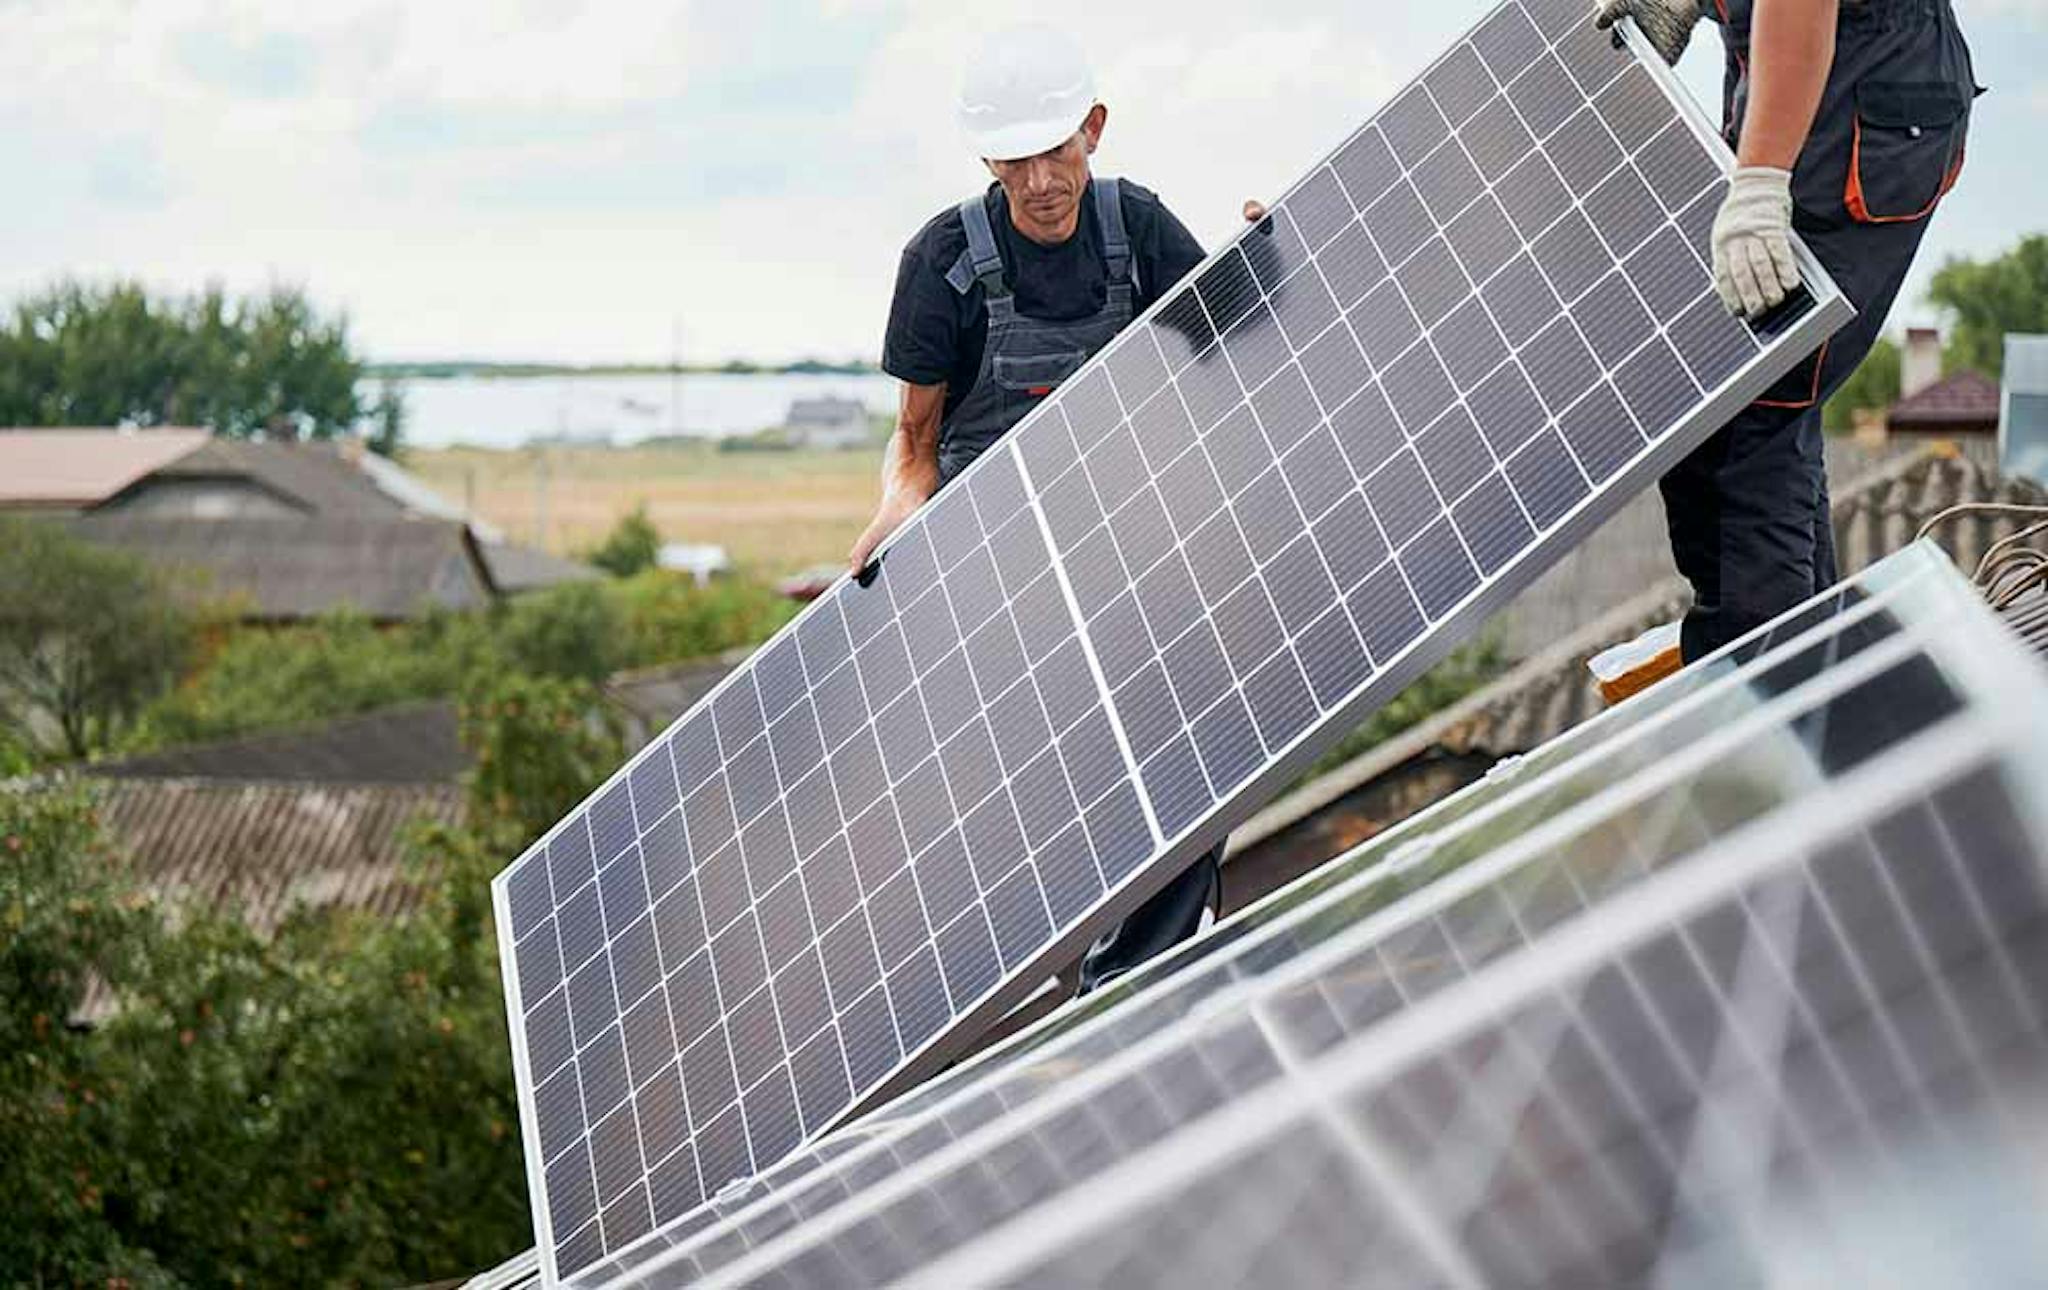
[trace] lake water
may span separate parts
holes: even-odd
[[[549,437],[624,444],[670,433],[709,437],[744,434],[783,424],[795,399],[829,396],[858,400],[877,413],[893,413],[898,399],[898,383],[885,375],[780,374],[746,375],[716,373],[633,376],[470,377],[401,380],[407,411],[405,442],[422,448],[458,445],[515,448],[533,439]],[[362,391],[366,403],[374,403],[379,385],[368,381]]]

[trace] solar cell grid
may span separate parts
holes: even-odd
[[[1721,659],[1756,661],[1744,675],[1715,666],[1692,670],[1634,703],[1606,715],[1517,763],[1510,774],[1492,776],[1218,928],[1217,935],[1183,948],[1036,1031],[902,1099],[869,1124],[878,1142],[854,1146],[832,1168],[793,1183],[821,1161],[836,1139],[786,1165],[736,1231],[745,1235],[720,1253],[697,1250],[688,1223],[665,1236],[701,1274],[786,1229],[797,1211],[813,1216],[826,1207],[812,1187],[845,1198],[1015,1106],[1046,1096],[1079,1074],[1116,1061],[1233,980],[1283,967],[1423,880],[1486,851],[1492,838],[1520,836],[1543,822],[1559,802],[1580,801],[1639,766],[1655,766],[1684,755],[1754,709],[1753,694],[1785,692],[1898,633],[1901,621],[1924,621],[1953,611],[1953,574],[1941,558],[1923,547],[1876,567],[1845,588],[1723,652]],[[917,1129],[924,1146],[913,1150],[894,1137],[904,1125],[930,1124],[935,1115],[948,1127],[939,1136]],[[1703,844],[1703,837],[1678,833],[1685,820],[1651,822],[1676,847]],[[1439,833],[1420,853],[1409,841],[1432,828]]]
[[[529,1090],[568,1070],[584,1089],[579,1120],[549,1127],[534,1154],[536,1209],[555,1276],[642,1221],[669,1222],[876,1092],[877,1069],[901,1081],[950,1022],[1022,988],[1056,941],[1074,941],[1134,874],[1156,883],[1259,781],[1307,754],[1313,731],[1419,670],[1534,547],[1581,522],[1596,487],[1704,428],[1700,402],[1767,379],[1784,357],[1718,312],[1707,287],[1698,214],[1718,184],[1722,159],[1637,59],[1584,36],[1576,4],[1504,6],[1081,374],[901,533],[869,587],[842,583],[504,878],[509,994],[521,1005],[516,1048]],[[592,1180],[592,1212],[544,1199],[589,1151],[599,1111],[653,1118],[638,1089],[599,1078],[622,1015],[664,996],[691,1137],[668,1156]],[[1792,328],[1815,338],[1840,315],[1822,285],[1823,305]],[[992,864],[969,841],[973,837],[1022,847]],[[1666,321],[1633,339],[1615,316]],[[685,973],[713,1002],[674,1000]],[[645,1183],[666,1160],[659,1197]],[[874,960],[844,948],[864,936]]]
[[[1534,946],[1589,907],[1656,881],[1664,869],[1742,827],[1841,821],[1802,802],[1831,783],[1893,783],[1902,766],[1927,772],[1964,709],[1943,677],[1964,677],[1976,712],[2005,685],[1996,659],[1968,661],[1970,633],[1988,625],[1952,573],[1945,587],[1874,612],[1841,599],[1821,611],[1850,611],[1780,648],[1765,672],[1691,674],[1664,708],[1680,721],[1612,721],[1591,762],[1564,762],[1583,781],[1529,784],[1515,813],[1490,819],[1483,809],[1449,834],[1482,856],[1503,839],[1519,840],[1504,853],[1377,916],[1368,912],[1414,882],[1394,875],[1360,886],[1351,906],[1302,910],[1296,940],[1265,941],[1270,953],[1239,955],[1239,966],[1173,974],[1167,994],[1122,1015],[1139,1029],[1097,1033],[1091,1048],[1048,1053],[1050,1083],[1020,1068],[1014,1090],[1049,1104],[1022,1117],[1003,1115],[1017,1100],[980,1084],[981,1097],[954,1096],[944,1131],[921,1146],[890,1140],[876,1145],[892,1166],[836,1193],[848,1197],[901,1170],[902,1181],[839,1217],[814,1200],[802,1212],[823,1222],[721,1274],[733,1283],[808,1284],[852,1248],[875,1279],[906,1275],[1029,1209],[1045,1190],[1064,1192],[1150,1146],[1214,1105],[1274,1081],[1267,1044],[1280,1041],[1285,1062],[1298,1065],[1487,971],[1487,965]],[[1963,908],[1938,852],[1905,844],[1934,837],[1914,815],[1886,810],[1892,819],[1869,834],[1908,864],[1884,917],[1902,910],[1948,928],[1951,947],[1984,932],[1922,911]],[[1942,801],[1949,820],[1973,822],[1977,858],[2042,857],[2003,793],[1976,787]],[[722,1268],[729,1258],[789,1231],[793,1211],[757,1207],[744,1245],[654,1270],[639,1284],[662,1285]],[[1251,997],[1239,984],[1231,1009],[1204,1011],[1201,1026],[1175,1025],[1197,997],[1270,971]],[[1600,1132],[1570,1122],[1584,1084],[1565,1102],[1564,1139],[1604,1168]],[[1458,1088],[1474,1098],[1500,1094],[1452,1068],[1420,1083],[1420,1094]],[[1837,874],[1826,878],[1831,911],[1884,896]],[[1596,1103],[1640,1111],[1641,1070],[1608,1070],[1623,1083]],[[1728,943],[1726,919],[1702,919],[1692,941],[1710,964]],[[1055,1164],[1052,1182],[1018,1190],[1008,1168],[1023,1156]],[[1840,734],[1859,712],[1902,717],[1873,736]],[[1467,1141],[1478,1129],[1446,1134],[1420,1128],[1389,1143]],[[1901,943],[1895,926],[1863,914],[1874,946]],[[2014,921],[2042,904],[2036,882],[2008,908]],[[1646,1005],[1676,1009],[1684,998],[1659,980]],[[1691,864],[1701,881],[1726,871],[1729,855]],[[1419,862],[1434,872],[1455,866],[1460,857],[1436,850]],[[911,1210],[946,1214],[935,1227],[905,1218]],[[1889,757],[1883,777],[1856,779],[1859,769]],[[1583,1049],[1560,1076],[1585,1079]],[[1230,1019],[1248,1010],[1261,1024],[1246,1032]],[[1569,1178],[1550,1170],[1541,1186],[1561,1188]],[[2017,718],[2002,725],[2006,739],[2029,727]],[[1187,1135],[1202,1140],[1217,1132],[1205,1124]],[[1603,1021],[1629,1020],[1608,1006]],[[1928,650],[1946,661],[1928,669]],[[1410,1176],[1429,1179],[1428,1161]]]

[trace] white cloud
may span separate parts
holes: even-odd
[[[295,6],[252,0],[0,0],[0,174],[34,176],[38,201],[0,204],[0,298],[64,273],[133,273],[172,288],[220,277],[242,288],[282,276],[353,312],[360,338],[381,355],[492,354],[587,358],[664,355],[675,314],[697,356],[876,353],[899,247],[928,216],[987,181],[955,130],[949,105],[962,57],[990,26],[1022,17],[1067,24],[1092,52],[1112,116],[1099,167],[1152,185],[1208,244],[1230,234],[1245,196],[1273,197],[1476,15],[1477,9],[1280,0],[1193,15],[1183,0],[998,0],[970,6],[951,0],[764,0],[746,8],[640,0],[338,0]],[[2042,12],[2048,0],[1962,0],[2013,17]]]

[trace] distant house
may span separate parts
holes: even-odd
[[[200,599],[230,601],[247,621],[285,625],[348,606],[382,623],[411,621],[434,609],[471,610],[485,608],[501,594],[481,549],[464,525],[441,520],[320,515],[202,520],[113,510],[83,514],[65,522],[76,535],[97,544],[123,549],[156,565],[193,572],[195,580],[186,590]]]
[[[794,446],[823,449],[844,449],[864,446],[872,440],[872,430],[868,410],[860,401],[828,396],[793,400],[784,425]]]
[[[349,604],[384,621],[411,617],[426,607],[474,608],[506,595],[599,576],[588,567],[506,542],[497,531],[474,523],[400,466],[366,453],[355,443],[279,443],[218,439],[203,430],[0,429],[0,510],[64,516],[81,537],[129,549],[158,562],[199,568],[211,595],[240,595],[254,620],[289,621]]]
[[[1988,441],[1998,430],[2000,393],[1996,380],[1968,368],[1943,376],[1941,372],[1941,347],[1939,333],[1931,328],[1908,329],[1901,361],[1901,397],[1885,413],[1884,426],[1887,439]]]

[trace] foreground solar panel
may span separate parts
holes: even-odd
[[[1956,576],[1945,556],[1925,544],[1873,567],[1850,582],[1727,648],[1617,711],[1608,712],[1534,752],[1498,765],[1490,775],[1226,921],[1209,934],[923,1086],[874,1115],[791,1157],[748,1188],[736,1189],[627,1253],[588,1272],[595,1284],[661,1261],[667,1279],[702,1277],[840,1205],[995,1120],[1129,1054],[1227,988],[1300,957],[1318,943],[1542,820],[1558,802],[1591,795],[1635,770],[1660,764],[1744,714],[1755,678],[1782,687],[1840,656],[1844,634],[1864,645],[1896,632],[1899,612],[1923,618],[1939,612],[1942,580]]]
[[[1504,599],[1839,325],[1849,308],[1809,260],[1813,297],[1760,335],[1727,319],[1709,293],[1704,246],[1727,156],[1660,65],[1611,48],[1570,0],[1504,4],[1281,201],[1270,219],[1212,258],[903,530],[869,586],[841,583],[495,882],[536,1229],[550,1280],[592,1265],[939,1068],[991,1021],[1452,645]]]
[[[802,1219],[753,1246],[700,1245],[643,1262],[628,1285],[1042,1284],[1722,1284],[1854,1275],[1857,1283],[2008,1284],[2048,1253],[2032,1221],[2048,1124],[2048,682],[1951,572],[1931,580],[1908,568],[1879,602],[1837,603],[1834,618],[1615,731],[1498,813],[1479,808],[1426,840],[1428,870],[1491,838],[1497,849],[1403,900],[1374,903],[1371,879],[1238,961],[1233,989],[1174,1000],[1184,972],[1125,1012],[1172,1017],[1152,1034],[1050,1055],[1037,1091],[997,1067],[951,1099],[953,1113],[890,1144],[856,1145],[817,1168],[840,1187],[791,1190]]]

